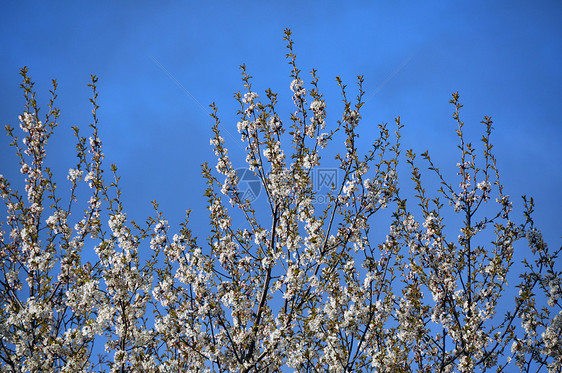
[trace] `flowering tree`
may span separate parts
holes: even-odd
[[[451,96],[459,142],[458,185],[436,167],[427,152],[420,154],[442,185],[432,194],[426,191],[415,152],[408,150],[402,157],[398,117],[394,131],[380,124],[378,137],[365,155],[359,154],[357,144],[364,80],[359,76],[357,99],[349,100],[347,88],[338,77],[344,104],[343,116],[331,130],[326,130],[326,107],[314,69],[307,87],[297,66],[290,30],[285,30],[295,110],[287,122],[277,111],[277,94],[267,89],[263,102],[252,89],[251,78],[241,66],[245,91],[235,95],[240,103],[238,131],[246,147],[246,166],[260,182],[264,198],[254,201],[240,191],[239,178],[221,136],[217,108],[212,104],[214,122],[211,143],[218,160],[215,169],[203,164],[211,230],[206,244],[199,243],[189,228],[189,214],[175,235],[154,202],[155,214],[142,225],[126,220],[115,165],[109,178],[104,170],[102,144],[98,134],[96,76],[92,77],[93,120],[89,142],[75,126],[77,165],[68,172],[70,192],[59,192],[50,169],[45,164],[47,141],[57,125],[56,81],[45,119],[41,121],[32,81],[22,68],[26,107],[20,118],[22,139],[6,126],[25,178],[25,192],[19,192],[0,174],[0,190],[7,214],[0,227],[1,288],[0,331],[0,356],[3,371],[16,372],[110,370],[114,372],[148,371],[279,372],[288,368],[301,372],[409,372],[506,370],[510,363],[525,371],[559,371],[562,367],[561,273],[556,261],[560,250],[550,251],[532,221],[533,200],[524,198],[523,223],[514,222],[511,202],[500,181],[490,141],[492,120],[484,117],[481,151],[465,140],[458,93]],[[342,135],[345,148],[335,157],[340,177],[331,184],[323,205],[316,202],[320,194],[313,176],[326,146]],[[415,196],[413,204],[401,190],[409,185],[399,180],[398,161],[408,164]],[[515,265],[514,249],[524,250],[516,241],[527,240],[529,249],[522,264]],[[371,229],[372,225],[387,227],[387,236],[381,239]],[[520,290],[516,296],[509,290],[515,286]]]

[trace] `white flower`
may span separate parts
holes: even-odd
[[[69,173],[68,174],[67,179],[74,183],[80,181],[81,178],[83,174],[83,172],[82,170],[74,169],[69,169]]]
[[[294,79],[291,83],[290,88],[294,93],[297,93],[302,87],[302,80],[298,79]]]
[[[257,93],[253,92],[246,92],[244,96],[242,101],[246,104],[252,103],[255,100],[259,98],[259,96]]]
[[[486,181],[483,181],[477,184],[477,189],[484,191],[489,191],[491,189],[491,185],[490,182]]]
[[[326,107],[325,102],[319,100],[315,100],[311,103],[310,108],[310,109],[314,111],[315,113],[318,112],[318,113],[322,112],[325,108]]]
[[[242,121],[239,121],[237,124],[237,128],[239,133],[241,133],[248,128],[248,126],[249,122],[246,120]]]

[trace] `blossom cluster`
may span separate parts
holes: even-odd
[[[402,124],[397,117],[394,131],[381,124],[371,148],[365,155],[358,150],[358,131],[362,118],[363,77],[358,77],[358,98],[349,101],[347,86],[338,78],[345,109],[332,130],[315,69],[308,85],[298,67],[289,29],[286,33],[294,110],[286,121],[278,111],[277,94],[268,89],[262,96],[253,91],[251,78],[241,66],[245,91],[235,95],[240,105],[237,129],[246,147],[246,163],[264,189],[265,199],[246,200],[239,189],[234,156],[231,160],[214,103],[211,145],[217,160],[215,165],[203,164],[210,232],[205,242],[199,242],[190,228],[190,211],[177,232],[153,201],[154,213],[142,226],[129,219],[124,208],[115,165],[108,177],[98,131],[96,77],[92,77],[93,121],[88,139],[75,130],[77,162],[67,173],[69,188],[62,195],[46,163],[45,145],[56,127],[59,110],[54,107],[56,82],[46,118],[41,121],[27,69],[21,70],[27,106],[20,118],[23,141],[7,126],[24,180],[24,193],[12,187],[7,177],[0,175],[0,194],[6,208],[0,227],[0,297],[0,362],[2,371],[221,372],[279,372],[283,371],[378,372],[459,372],[543,369],[558,373],[562,367],[562,274],[557,261],[560,250],[550,250],[532,219],[533,199],[524,199],[524,222],[515,221],[512,202],[501,184],[490,140],[492,120],[485,116],[481,152],[464,138],[458,93],[452,97],[460,151],[459,182],[449,183],[426,151],[421,155],[441,186],[434,194],[428,191],[413,150],[406,151],[407,177],[398,165],[403,158],[400,144]],[[319,191],[312,176],[326,154],[326,145],[340,141],[344,146],[334,159],[343,177],[333,183],[321,207],[314,204]],[[518,267],[515,252],[525,240],[530,251]],[[407,191],[406,177],[413,182],[413,198]],[[515,285],[520,290],[514,300],[508,294]]]

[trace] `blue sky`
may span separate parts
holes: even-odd
[[[0,7],[0,123],[16,125],[24,104],[20,88],[19,68],[27,65],[39,91],[40,105],[45,108],[51,77],[59,81],[60,128],[50,145],[50,164],[62,176],[74,163],[71,126],[78,125],[85,131],[91,120],[88,85],[90,73],[99,76],[100,129],[107,162],[118,164],[128,215],[141,221],[152,210],[149,201],[156,198],[170,223],[178,224],[189,206],[197,217],[206,217],[200,166],[205,161],[214,162],[209,142],[211,121],[206,112],[209,104],[216,101],[224,128],[235,134],[237,104],[232,94],[242,88],[238,66],[245,63],[259,93],[270,87],[279,93],[287,119],[290,111],[289,68],[284,58],[283,28],[292,28],[298,61],[304,73],[316,67],[327,102],[329,123],[334,124],[341,113],[341,100],[334,78],[339,75],[352,88],[357,74],[364,74],[367,97],[372,96],[363,109],[362,139],[367,142],[380,122],[392,123],[395,116],[402,117],[404,146],[421,152],[428,149],[442,167],[453,172],[457,156],[450,94],[459,90],[467,129],[477,143],[483,115],[493,116],[495,130],[492,138],[507,193],[514,197],[524,194],[534,196],[536,203],[536,221],[552,247],[561,246],[562,175],[560,169],[561,160],[562,120],[559,113],[562,81],[562,3],[552,0],[528,2],[512,1],[441,2],[385,1],[173,2],[124,2],[5,2]],[[10,162],[12,153],[4,136],[0,141],[0,173],[13,176],[17,170]],[[234,141],[224,134],[233,153],[239,149]],[[206,223],[200,218],[195,225]]]

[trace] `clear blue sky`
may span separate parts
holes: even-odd
[[[50,166],[63,173],[74,164],[71,125],[85,128],[90,121],[89,74],[99,75],[101,135],[108,163],[118,164],[128,216],[142,220],[150,211],[150,200],[157,199],[170,222],[178,224],[188,206],[196,208],[195,216],[206,217],[199,164],[213,159],[209,143],[211,121],[203,109],[162,69],[160,65],[205,107],[216,101],[224,127],[235,133],[237,104],[231,96],[242,87],[238,66],[245,62],[259,92],[269,87],[278,92],[289,114],[289,68],[284,59],[283,28],[292,28],[301,70],[317,68],[328,105],[328,119],[332,124],[338,119],[341,103],[334,77],[339,75],[352,87],[356,75],[364,74],[367,96],[377,92],[364,107],[362,137],[367,141],[379,122],[393,122],[394,116],[402,116],[404,145],[420,152],[429,149],[439,163],[447,163],[453,172],[457,157],[450,93],[460,91],[465,122],[478,143],[479,122],[485,114],[495,119],[493,140],[506,191],[510,196],[534,195],[537,206],[536,220],[552,247],[561,246],[562,176],[560,171],[562,134],[561,104],[562,68],[562,3],[555,0],[533,1],[480,1],[460,2],[428,1],[280,1],[276,2],[224,1],[173,2],[119,1],[2,2],[0,15],[0,123],[17,125],[17,115],[24,109],[18,69],[27,65],[40,93],[40,102],[45,109],[51,77],[59,81],[59,105],[62,109],[61,125],[51,145]],[[17,168],[10,168],[6,138],[0,138],[0,174],[13,175]],[[238,147],[225,135],[233,153]]]

